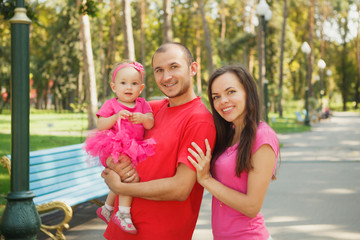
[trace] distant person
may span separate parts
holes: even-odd
[[[211,114],[194,91],[193,84],[193,78],[197,72],[199,66],[194,60],[189,50],[184,45],[177,43],[167,43],[160,46],[153,56],[152,66],[154,71],[154,77],[159,89],[168,97],[162,100],[149,102],[153,111],[156,126],[145,133],[145,139],[152,138],[156,141],[155,154],[139,164],[136,168],[137,172],[133,171],[125,156],[121,157],[120,163],[114,164],[112,160],[108,160],[108,167],[103,172],[103,176],[107,184],[112,191],[120,195],[127,194],[134,197],[131,211],[132,219],[138,230],[138,234],[131,235],[121,231],[110,221],[104,235],[106,239],[113,239],[130,240],[134,239],[149,240],[191,240],[198,216],[203,195],[203,189],[196,181],[196,170],[187,159],[189,146],[191,148],[191,142],[202,142],[206,138],[212,147],[215,140],[215,127]],[[125,184],[122,181],[140,178],[142,182]],[[206,145],[200,143],[204,150]]]
[[[240,66],[225,66],[215,71],[211,76],[209,82],[208,94],[216,128],[216,141],[212,156],[211,149],[206,138],[206,150],[205,154],[198,146],[201,141],[193,143],[194,148],[188,149],[191,154],[188,158],[197,170],[197,181],[213,195],[212,208],[212,227],[215,240],[224,240],[253,239],[261,240],[272,239],[265,225],[263,217],[260,212],[271,179],[275,177],[276,162],[279,151],[279,143],[275,132],[264,122],[260,122],[260,108],[256,84],[248,72]]]
[[[106,159],[110,156],[117,161],[121,154],[127,155],[135,166],[140,162],[149,156],[154,154],[154,140],[151,139],[143,140],[144,133],[144,129],[151,129],[154,125],[154,120],[151,108],[144,98],[138,98],[144,88],[143,79],[143,66],[137,62],[127,61],[123,61],[115,65],[111,73],[112,78],[110,84],[112,90],[116,95],[116,97],[106,101],[97,113],[98,119],[97,123],[98,129],[94,131],[90,132],[85,142],[85,149],[87,153],[94,157],[98,156],[102,165],[106,167]],[[101,219],[107,223],[111,220],[124,231],[133,234],[138,233],[132,221],[130,212],[132,197],[124,195],[119,196],[118,209],[113,215],[114,204],[116,196],[114,192],[110,191],[108,195],[104,206],[97,209],[97,214]]]

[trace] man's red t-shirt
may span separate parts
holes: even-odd
[[[195,142],[205,151],[205,137],[209,140],[211,147],[214,145],[216,133],[212,116],[205,106],[201,101],[200,96],[195,99],[182,105],[173,107],[168,107],[168,99],[150,102],[153,111],[155,122],[155,126],[150,130],[145,133],[145,138],[153,138],[156,142],[155,151],[155,155],[149,157],[136,167],[142,182],[171,177],[175,175],[177,166],[181,163],[185,164],[195,172],[194,168],[187,158],[188,154],[188,148],[191,147],[191,142]],[[104,234],[105,238],[109,239],[132,240],[130,239],[143,240],[190,240],[194,230],[198,216],[202,199],[203,192],[203,188],[196,182],[189,197],[184,201],[156,201],[139,198],[134,198],[131,210],[132,220],[138,232],[135,236],[124,232],[111,221],[110,222]],[[117,210],[118,201],[116,201],[114,212],[118,211]]]

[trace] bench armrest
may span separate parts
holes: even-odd
[[[8,171],[10,177],[11,174],[11,163],[9,158],[5,156],[3,156],[0,158],[0,162]]]
[[[68,224],[71,219],[73,214],[73,210],[70,206],[63,202],[58,201],[54,201],[36,206],[37,209],[39,213],[50,211],[57,209],[61,209],[64,213],[64,218],[62,222],[58,224],[50,226],[48,225],[41,224],[41,231],[42,231],[53,239],[66,239],[63,233],[64,228],[69,230],[69,224]],[[56,232],[56,236],[55,236],[48,230],[56,230],[54,229],[58,230]]]

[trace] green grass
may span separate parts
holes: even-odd
[[[5,197],[10,190],[10,178],[6,169],[1,166],[0,167],[0,216],[2,215],[6,201]]]
[[[282,133],[295,133],[308,131],[312,130],[310,126],[306,126],[302,123],[298,123],[296,122],[296,118],[294,113],[284,113],[283,117],[282,118],[278,117],[278,114],[270,113],[269,116],[269,124],[276,132],[277,133],[281,134]]]
[[[0,216],[1,216],[4,210],[4,207],[6,203],[6,199],[5,198],[7,194],[10,190],[10,178],[6,169],[1,166],[0,167]]]

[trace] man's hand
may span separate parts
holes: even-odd
[[[137,172],[132,163],[130,158],[129,157],[125,155],[120,155],[118,163],[114,163],[114,159],[110,156],[106,161],[108,168],[116,172],[120,177],[122,182],[129,183],[135,182],[139,182],[140,179]]]

